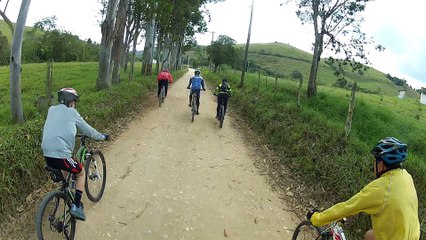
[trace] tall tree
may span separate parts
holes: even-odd
[[[25,24],[28,13],[31,0],[22,0],[20,10],[17,21],[15,30],[13,36],[13,40],[11,53],[10,66],[10,107],[12,119],[15,123],[20,123],[24,122],[21,90],[20,84],[21,78],[21,69],[22,71],[21,62],[21,58],[22,42]]]
[[[228,64],[232,66],[234,66],[235,60],[236,60],[237,52],[235,48],[234,48],[236,41],[228,36],[224,35],[219,35],[217,40],[212,43],[211,45],[207,46],[206,50],[209,56],[211,61],[214,65],[214,72],[216,72],[218,67],[223,64]]]
[[[96,84],[96,88],[99,89],[109,88],[111,85],[111,64],[112,46],[117,34],[117,30],[115,27],[116,16],[118,5],[121,0],[109,0],[108,2],[106,16],[101,25],[101,30],[102,36],[100,48],[99,61],[98,78]]]
[[[112,80],[111,80],[113,84],[116,84],[120,82],[120,75],[119,75],[124,48],[124,36],[126,20],[126,15],[128,8],[129,0],[121,0],[119,4],[116,21],[115,23],[115,27],[117,30],[117,36],[114,41],[112,52],[113,52],[113,61]]]
[[[350,64],[354,70],[364,68],[360,61],[365,64],[369,64],[365,51],[365,46],[370,45],[373,40],[368,40],[363,32],[361,32],[360,25],[364,20],[361,14],[365,9],[366,5],[370,0],[289,0],[296,2],[298,9],[296,13],[303,24],[312,24],[314,29],[314,33],[313,56],[308,83],[307,96],[312,97],[316,95],[317,91],[317,75],[319,64],[323,51],[327,48],[335,52],[336,56],[344,56],[344,60],[339,62],[342,64]],[[382,50],[381,45],[375,48]]]

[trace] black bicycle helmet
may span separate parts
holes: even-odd
[[[378,142],[376,146],[372,149],[371,153],[377,158],[375,159],[382,160],[386,165],[390,166],[394,165],[398,165],[406,160],[407,154],[407,145],[404,143],[393,137],[386,137]]]
[[[222,83],[228,83],[228,81],[225,77],[223,80],[222,78]]]
[[[195,70],[194,74],[198,76],[199,74],[200,76],[200,71],[199,70]]]
[[[79,100],[79,97],[77,91],[73,88],[62,88],[62,89],[58,91],[58,99],[59,103],[64,104],[69,107],[70,102]]]

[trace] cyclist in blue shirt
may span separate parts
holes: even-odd
[[[192,77],[191,77],[188,84],[187,89],[191,89],[189,97],[189,102],[188,106],[191,107],[191,99],[193,94],[196,93],[197,95],[197,111],[196,113],[198,116],[199,112],[200,98],[200,94],[201,88],[204,92],[206,90],[205,87],[203,78],[200,76],[200,72],[199,70],[195,70],[194,74],[196,75]]]

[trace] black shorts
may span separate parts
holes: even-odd
[[[63,159],[57,158],[45,157],[46,164],[51,167],[73,173],[79,173],[82,171],[83,167],[83,165],[79,162],[75,160],[72,158],[67,158]]]

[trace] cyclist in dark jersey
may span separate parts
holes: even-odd
[[[229,99],[230,96],[231,98],[231,93],[232,91],[227,79],[225,79],[227,78],[223,79],[221,83],[218,84],[215,90],[214,95],[217,96],[217,110],[216,117],[218,120],[219,116],[219,109],[222,102],[223,102],[224,106],[224,116],[226,113],[227,107],[227,103]]]

